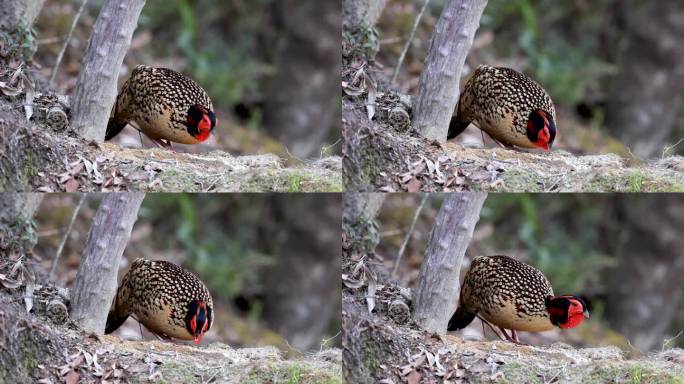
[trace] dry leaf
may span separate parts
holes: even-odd
[[[376,283],[373,279],[369,279],[368,284],[366,300],[369,313],[373,313],[372,312],[375,306],[375,297],[376,287],[377,289]]]
[[[418,371],[414,370],[407,376],[407,382],[410,384],[419,384],[421,380],[421,375]]]
[[[407,191],[412,193],[419,192],[421,188],[422,184],[418,179],[414,177],[414,178],[409,181],[407,185]]]
[[[68,373],[65,377],[65,383],[68,384],[78,384],[80,378],[78,373],[73,370],[72,370],[68,372]]]
[[[72,178],[68,180],[64,186],[66,192],[74,192],[78,191],[79,187],[79,185],[78,181],[73,178]]]

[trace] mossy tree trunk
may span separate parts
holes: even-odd
[[[481,209],[486,198],[487,194],[483,192],[450,193],[444,201],[436,219],[429,237],[424,260],[421,266],[415,298],[415,310],[412,318],[421,326],[430,332],[445,333],[448,321],[456,308],[456,300],[459,290],[459,274],[463,258],[470,243],[475,226],[479,219]]]
[[[297,194],[286,199],[278,198],[273,200],[273,207],[267,214],[274,220],[268,220],[274,227],[263,232],[276,235],[264,240],[275,257],[275,264],[271,267],[273,272],[265,274],[264,319],[268,325],[279,333],[294,347],[303,351],[320,350],[322,338],[334,319],[338,318],[341,305],[339,301],[328,299],[335,296],[339,289],[340,270],[329,266],[340,265],[341,241],[339,235],[341,224],[341,196],[333,193],[318,197],[311,194]],[[307,241],[294,241],[290,239],[307,239]]]
[[[419,80],[419,87],[414,109],[414,115],[413,126],[426,137],[444,142],[446,140],[449,123],[459,97],[459,85],[462,69],[480,21],[481,16],[488,0],[449,0],[445,4],[431,39],[424,67]]]
[[[37,239],[33,229],[33,225],[32,221],[34,214],[43,198],[43,194],[33,193],[2,193],[0,196],[0,256],[17,255],[21,257],[29,253],[35,244]]]
[[[100,12],[93,28],[78,77],[73,102],[73,116],[71,124],[84,138],[97,141],[103,141],[109,116],[117,94],[117,81],[119,72],[145,2],[145,0],[106,0]]]
[[[684,194],[649,194],[634,196],[616,196],[615,203],[614,216],[619,223],[621,236],[613,241],[617,246],[607,251],[617,255],[616,266],[607,270],[605,274],[606,287],[608,294],[605,312],[609,323],[628,338],[632,345],[644,351],[661,348],[665,338],[675,336],[676,331],[668,335],[682,295],[682,276],[684,276],[684,257],[682,251],[684,244],[682,233],[684,226]],[[654,210],[655,205],[660,209]]]
[[[117,276],[121,257],[128,242],[134,224],[137,219],[139,208],[144,198],[144,193],[110,193],[105,195],[95,216],[89,233],[78,270],[72,295],[71,318],[85,330],[100,334],[104,331],[107,315],[117,288]]]
[[[616,9],[622,28],[620,36],[621,41],[618,71],[610,80],[607,94],[606,113],[606,126],[611,133],[625,143],[635,155],[644,158],[653,158],[661,155],[664,147],[677,123],[677,118],[682,110],[682,90],[684,86],[684,71],[681,64],[684,60],[684,45],[681,40],[684,33],[684,1],[635,1],[627,6],[623,3],[616,4]],[[681,137],[673,137],[676,142]]]
[[[339,3],[334,1],[315,1],[281,0],[274,3],[276,21],[274,25],[282,25],[277,42],[276,74],[270,83],[266,97],[266,106],[264,110],[264,126],[268,132],[282,142],[293,155],[302,158],[317,158],[321,156],[321,148],[326,141],[339,137],[339,95],[336,89],[341,71],[341,62],[339,50],[339,41],[341,33]]]
[[[386,4],[386,0],[344,0],[342,3],[342,21],[344,30],[352,32],[374,26],[381,14]]]

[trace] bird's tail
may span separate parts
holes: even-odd
[[[105,139],[106,141],[110,140],[123,130],[123,129],[127,124],[127,122],[119,122],[114,119],[115,118],[110,117],[107,127],[106,132]]]
[[[449,331],[453,331],[464,328],[474,320],[476,314],[464,310],[460,305],[449,321],[447,329]]]
[[[128,315],[122,315],[124,316],[119,315],[112,311],[110,311],[107,318],[105,330],[105,334],[109,334],[113,332],[121,326],[125,321],[128,317]]]
[[[471,121],[463,121],[458,118],[458,115],[453,115],[451,119],[448,132],[447,139],[453,139],[461,133],[467,128]]]

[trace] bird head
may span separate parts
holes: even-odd
[[[188,310],[185,318],[186,328],[193,336],[195,343],[199,344],[205,333],[210,329],[212,322],[212,308],[207,306],[206,302],[199,300],[193,300],[188,305]]]
[[[527,138],[531,141],[538,147],[548,151],[551,147],[555,139],[556,133],[556,127],[552,115],[543,110],[538,109],[531,112],[528,118],[527,125]]]
[[[563,296],[548,296],[545,301],[546,306],[552,324],[564,329],[572,328],[578,326],[587,318],[589,318],[589,312],[586,302],[581,298],[569,295]]]
[[[188,132],[200,142],[205,141],[213,131],[217,124],[217,120],[214,112],[200,105],[192,105],[187,112],[187,119],[186,124]]]

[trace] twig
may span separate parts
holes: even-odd
[[[86,194],[81,194],[80,200],[77,205],[74,209],[69,223],[67,228],[57,250],[55,257],[54,257],[49,275],[49,280],[52,281],[54,277],[55,272],[58,260],[63,250],[65,244],[70,234],[72,226],[79,211],[85,199]]]
[[[68,34],[65,40],[61,50],[56,60],[56,62],[52,70],[49,82],[49,86],[52,87],[54,82],[55,77],[59,66],[60,66],[63,56],[71,39],[73,32],[82,12],[87,4],[88,0],[83,0],[81,5],[78,11],[72,20],[72,24]]]
[[[412,221],[409,227],[408,231],[395,260],[392,272],[392,277],[396,277],[396,274],[400,260],[404,252],[408,242],[412,234],[415,224],[420,213],[429,195],[424,193],[420,204],[416,210]]]
[[[391,84],[395,84],[397,78],[399,73],[400,68],[403,62],[409,48],[411,44],[417,28],[424,12],[428,5],[430,0],[425,0],[423,5],[419,13],[416,17],[411,31],[407,41],[403,49],[396,66],[391,80]]]

